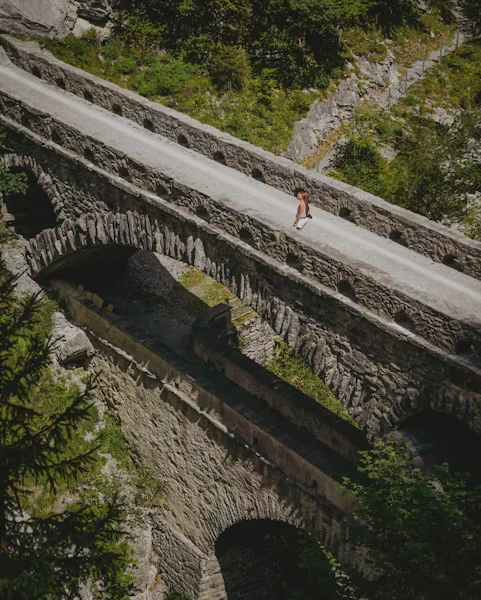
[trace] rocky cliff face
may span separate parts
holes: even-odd
[[[108,21],[112,9],[109,0],[81,0],[77,2],[73,0],[0,0],[0,32],[21,34],[30,37],[48,37],[61,39],[73,32],[80,35],[93,26],[103,30]]]

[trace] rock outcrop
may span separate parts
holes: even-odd
[[[92,27],[101,29],[101,37],[107,37],[109,29],[105,28],[112,10],[109,0],[62,0],[0,0],[0,32],[19,34],[29,37],[47,37],[61,39],[72,33],[80,36]]]
[[[62,38],[69,34],[74,27],[77,16],[77,4],[71,0],[0,0],[0,32],[15,33],[33,37],[45,37]]]
[[[53,328],[52,335],[54,340],[56,340],[55,354],[58,361],[61,365],[78,364],[88,360],[94,353],[94,349],[87,335],[83,330],[69,322],[61,312],[55,312],[53,319]]]

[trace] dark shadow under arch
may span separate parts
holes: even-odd
[[[455,417],[431,410],[427,410],[410,416],[402,423],[392,435],[396,438],[408,444],[415,465],[427,470],[432,470],[435,466],[447,462],[453,470],[460,472],[470,472],[477,481],[481,481],[481,466],[478,459],[481,454],[481,435],[476,434],[464,423]]]
[[[18,193],[13,193],[7,196],[4,196],[2,201],[4,216],[4,221],[17,233],[28,239],[34,237],[43,230],[51,228],[56,226],[56,217],[51,200],[47,194],[38,182],[36,175],[29,169],[18,167],[12,167],[9,171],[17,174],[24,173],[27,179],[27,190],[26,194]]]
[[[318,556],[320,569],[324,570],[326,576],[324,589],[319,588],[319,572],[313,576],[300,566],[304,550],[312,557],[315,552],[321,552],[315,538],[284,522],[265,519],[240,521],[224,531],[217,541],[215,548],[215,557],[211,556],[207,563],[204,578],[209,580],[211,587],[209,591],[201,595],[201,600],[207,600],[207,597],[223,600],[288,600],[294,597],[306,600],[316,600],[325,593],[327,597],[332,597],[335,590],[335,578],[326,559],[323,555]]]

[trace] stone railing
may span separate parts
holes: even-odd
[[[115,187],[122,181],[138,195],[143,190],[157,195],[156,204],[166,199],[171,207],[176,206],[206,220],[217,230],[238,237],[241,244],[244,232],[251,234],[253,239],[249,246],[259,250],[266,258],[275,260],[319,284],[344,297],[355,298],[355,304],[396,323],[401,316],[410,322],[400,331],[411,338],[413,334],[423,337],[431,343],[450,352],[456,352],[456,347],[465,341],[477,348],[481,347],[481,335],[475,321],[462,321],[446,313],[444,303],[441,308],[420,301],[404,290],[391,285],[385,278],[378,278],[376,274],[358,270],[355,261],[330,255],[298,238],[272,235],[271,228],[245,212],[240,220],[238,211],[223,204],[221,195],[210,192],[209,197],[194,187],[178,183],[170,177],[146,168],[143,164],[71,126],[22,102],[13,100],[0,90],[0,120],[13,119],[19,126],[54,142],[56,158],[48,159],[57,166],[63,151],[70,151],[87,161],[92,172],[98,168],[110,174]],[[90,193],[75,201],[75,209],[90,213],[96,202],[93,198],[87,207]],[[58,215],[64,220],[66,210],[72,211],[68,197],[71,193],[64,189],[62,203],[65,212]],[[28,144],[25,135],[18,141],[12,131],[12,143],[26,150]],[[102,192],[100,197],[117,196],[116,188]],[[83,179],[76,173],[74,177],[69,176],[69,187],[73,186],[74,180]],[[56,169],[52,169],[51,177],[56,179]],[[91,189],[101,190],[100,183]],[[36,149],[26,153],[36,155]],[[145,197],[146,206],[151,202]]]
[[[272,154],[201,123],[181,113],[177,112],[60,61],[33,43],[26,43],[4,35],[0,37],[0,45],[14,64],[39,77],[104,108],[138,123],[147,129],[160,134],[215,160],[249,175],[287,193],[293,193],[301,187],[311,194],[312,203],[332,213],[348,219],[352,222],[377,234],[408,246],[412,250],[453,267],[462,269],[465,273],[481,279],[481,244],[443,226],[353,187],[301,167],[286,159]]]
[[[254,460],[264,461],[266,470],[273,468],[281,472],[289,485],[299,486],[307,493],[322,497],[342,512],[348,512],[352,506],[352,497],[343,491],[342,478],[348,476],[361,481],[352,460],[347,460],[340,452],[334,452],[326,445],[319,442],[310,431],[300,429],[274,411],[266,412],[262,402],[246,392],[242,392],[225,377],[210,376],[203,363],[176,355],[157,340],[149,337],[133,323],[100,307],[99,303],[95,303],[80,289],[65,281],[52,279],[51,284],[65,302],[70,315],[80,324],[111,345],[119,349],[138,365],[145,365],[144,370],[152,378],[167,386],[185,405],[185,412],[195,411],[197,420],[202,428],[217,430],[217,435],[226,435],[230,446],[240,445],[250,451]]]
[[[320,441],[350,461],[356,463],[358,451],[368,447],[365,435],[358,429],[317,402],[244,355],[238,350],[230,346],[229,337],[232,332],[230,313],[232,308],[227,305],[221,304],[202,313],[195,321],[193,349],[201,359],[221,372],[229,379],[254,396],[266,402],[269,406],[289,419],[298,426],[309,431]]]

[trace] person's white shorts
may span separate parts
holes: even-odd
[[[296,224],[297,229],[303,229],[304,225],[305,226],[309,219],[306,217],[298,220],[297,225]]]

